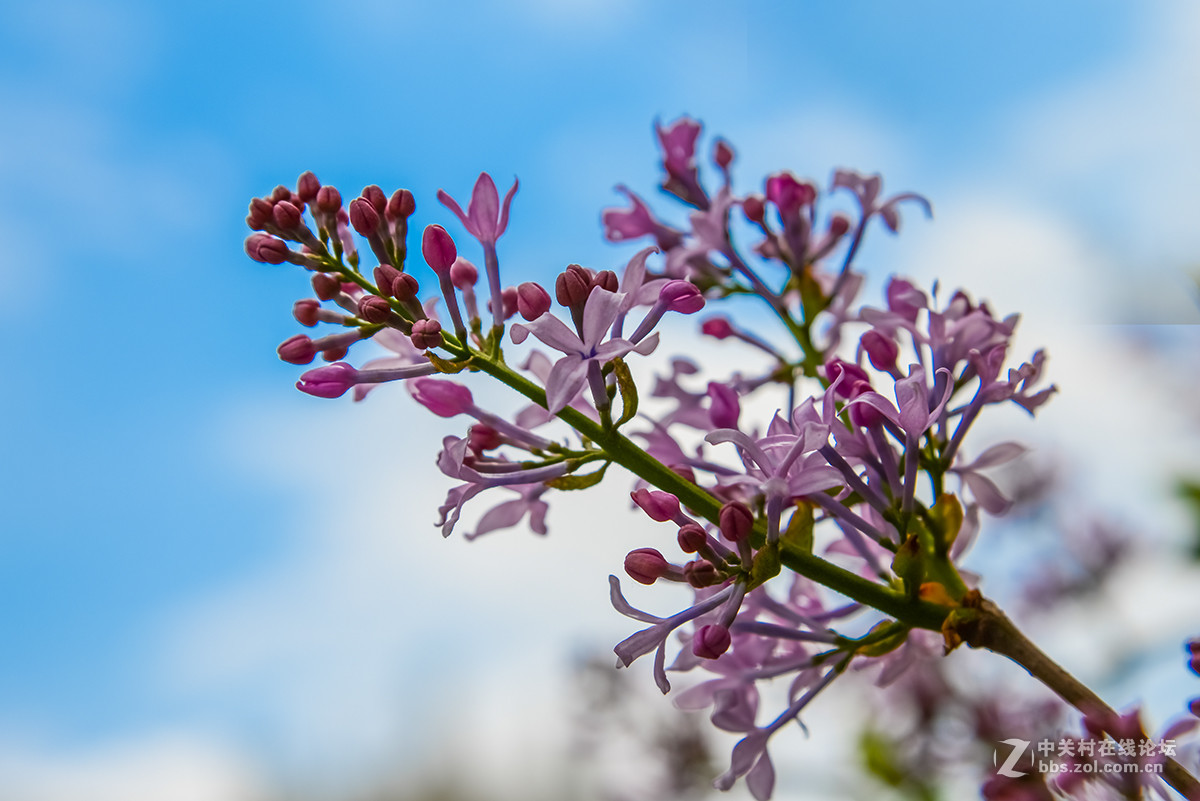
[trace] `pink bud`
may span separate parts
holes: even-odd
[[[924,294],[909,282],[902,279],[893,278],[886,287],[886,298],[889,309],[911,322],[915,322],[920,310],[926,307],[927,301]]]
[[[614,293],[619,290],[619,280],[613,271],[609,270],[604,270],[597,273],[592,279],[592,288],[598,287]]]
[[[287,244],[281,240],[266,234],[251,234],[245,241],[245,251],[250,258],[261,263],[278,264],[288,260],[291,254]]]
[[[677,539],[680,549],[686,553],[694,553],[698,551],[706,545],[708,540],[707,534],[702,527],[694,523],[688,523],[680,527],[677,535]]]
[[[758,195],[748,195],[741,203],[744,214],[750,222],[761,225],[765,217],[765,204],[763,198]]]
[[[381,297],[373,295],[366,295],[358,301],[358,316],[362,319],[375,324],[384,324],[392,318],[392,310],[387,300]]]
[[[316,325],[319,320],[318,315],[320,308],[320,303],[318,300],[309,298],[296,301],[293,308],[293,314],[296,320],[307,327],[312,327]]]
[[[433,224],[426,227],[423,234],[422,245],[422,253],[427,263],[439,277],[448,277],[449,271],[457,257],[457,252],[455,244],[449,233],[440,225]]]
[[[438,321],[430,319],[425,319],[413,322],[412,331],[410,337],[414,347],[423,350],[443,345],[442,327]]]
[[[348,353],[348,347],[342,346],[336,346],[327,348],[321,352],[322,359],[327,362],[336,362],[344,358]]]
[[[666,492],[642,488],[631,492],[631,498],[652,520],[663,522],[672,520],[680,515],[680,504],[676,497]]]
[[[716,625],[705,625],[696,632],[693,641],[693,653],[698,657],[709,659],[716,659],[726,652],[731,644],[731,634],[726,626]]]
[[[824,367],[826,379],[832,384],[845,372],[846,375],[838,386],[836,391],[838,396],[844,398],[850,398],[855,383],[862,382],[868,384],[868,389],[870,382],[869,376],[864,369],[855,364],[849,363],[841,359],[833,358]]]
[[[370,185],[365,187],[361,195],[364,199],[368,200],[375,211],[380,215],[384,214],[387,204],[387,197],[378,185]]]
[[[342,199],[338,190],[335,187],[328,185],[320,187],[316,197],[316,205],[319,210],[328,214],[334,214],[340,210],[342,205]]]
[[[586,302],[592,288],[592,277],[589,271],[577,264],[572,264],[556,278],[556,298],[561,305],[568,308],[581,308]]]
[[[537,283],[531,282],[524,282],[517,287],[517,301],[520,314],[527,321],[535,320],[548,311],[551,305],[551,300],[547,291]]]
[[[278,347],[277,352],[282,361],[293,364],[302,365],[311,363],[317,354],[312,341],[307,335],[300,334],[286,340]]]
[[[399,300],[404,301],[409,301],[416,297],[419,290],[419,284],[416,278],[408,273],[400,273],[393,281],[391,287],[391,294]]]
[[[312,171],[307,171],[299,176],[296,193],[300,200],[306,203],[312,202],[316,197],[322,185]]]
[[[409,387],[414,398],[436,415],[449,418],[465,412],[473,406],[473,397],[468,388],[452,381],[427,378],[411,380]]]
[[[700,559],[685,564],[683,568],[684,577],[688,584],[695,588],[701,588],[711,586],[720,583],[723,579],[722,575],[712,563],[706,560]]]
[[[311,282],[315,293],[319,299],[325,301],[333,299],[341,290],[341,283],[335,276],[325,273],[317,273],[312,276]]]
[[[720,169],[727,170],[734,158],[734,152],[729,143],[722,139],[717,139],[714,145],[713,159]]]
[[[852,224],[849,217],[840,213],[835,213],[831,218],[829,226],[829,231],[832,236],[836,238],[845,235],[849,230]]]
[[[517,287],[510,287],[503,288],[501,295],[503,310],[503,317],[506,321],[511,318],[519,312]],[[488,306],[489,312],[491,309],[491,301],[489,301]]]
[[[461,290],[468,287],[472,287],[477,283],[479,275],[478,270],[472,263],[459,255],[456,259],[450,270],[450,275],[451,281],[455,287]]]
[[[864,402],[851,403],[848,407],[851,423],[856,426],[864,428],[870,428],[883,425],[886,418],[878,409]],[[871,390],[868,384],[857,381],[851,389],[851,399]]]
[[[673,280],[664,285],[660,291],[659,301],[665,304],[668,310],[674,311],[682,314],[691,314],[697,312],[704,307],[705,301],[699,288],[687,281],[681,280]]]
[[[701,325],[701,332],[706,335],[722,340],[731,336],[734,332],[733,326],[727,318],[723,317],[713,317],[705,320]]]
[[[781,215],[786,218],[799,214],[801,208],[810,204],[815,200],[816,194],[815,188],[810,183],[798,181],[790,172],[780,172],[769,177],[766,183],[766,196],[779,210]]]
[[[881,371],[887,371],[895,367],[899,351],[899,347],[892,338],[885,336],[873,329],[863,334],[860,341],[872,366]]]
[[[723,536],[731,542],[738,542],[746,538],[753,531],[754,519],[754,514],[746,504],[738,501],[734,501],[724,504],[719,513],[719,527]]]
[[[715,382],[709,382],[707,393],[710,399],[709,415],[713,428],[737,428],[738,421],[740,414],[740,403],[737,393],[727,385]]]
[[[268,201],[261,198],[254,198],[250,203],[247,221],[248,226],[253,230],[261,230],[266,223],[273,221],[273,205]]]
[[[376,286],[381,294],[388,295],[392,295],[394,282],[401,274],[400,270],[389,264],[381,264],[374,269],[373,274]]]
[[[643,584],[650,585],[670,571],[670,565],[659,551],[651,548],[642,548],[629,552],[624,561],[624,567],[628,575],[635,580]]]
[[[498,448],[504,443],[498,431],[487,425],[478,423],[471,426],[468,432],[469,447],[477,453]]]
[[[273,221],[278,228],[284,231],[290,231],[300,227],[302,222],[301,212],[294,204],[289,201],[284,200],[276,203],[273,209]]]
[[[324,398],[333,398],[340,397],[349,389],[357,384],[358,371],[350,365],[343,362],[339,362],[331,365],[314,369],[304,373],[296,385],[298,389],[308,394]]]
[[[370,201],[365,198],[360,197],[351,202],[349,210],[350,223],[357,233],[363,236],[369,236],[376,233],[379,222],[379,215]]]
[[[415,200],[413,194],[408,189],[398,189],[392,196],[388,203],[386,210],[386,214],[388,218],[393,220],[406,219],[415,212]]]

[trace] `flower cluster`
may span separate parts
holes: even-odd
[[[481,275],[444,228],[432,224],[422,231],[420,254],[437,279],[436,292],[424,294],[406,263],[412,193],[370,186],[349,203],[310,173],[251,204],[246,252],[258,262],[295,264],[311,271],[315,297],[296,302],[295,318],[306,327],[324,323],[341,329],[323,337],[295,336],[278,347],[282,360],[307,365],[318,355],[332,364],[303,373],[297,387],[321,398],[353,391],[357,400],[383,382],[404,381],[413,398],[436,416],[470,418],[466,431],[445,438],[436,464],[456,482],[440,510],[443,535],[451,534],[466,502],[490,489],[508,490],[468,537],[528,522],[544,534],[549,495],[597,484],[614,461],[639,477],[631,499],[653,521],[674,526],[680,559],[649,546],[629,553],[623,569],[637,583],[676,582],[692,588],[694,602],[664,618],[635,608],[611,576],[611,603],[620,613],[647,625],[614,649],[623,666],[653,652],[655,682],[667,693],[667,671],[705,670],[710,676],[679,696],[681,707],[710,707],[716,727],[743,735],[717,785],[726,789],[743,776],[756,799],[769,798],[775,782],[768,741],[853,663],[877,665],[881,681],[964,641],[986,645],[977,622],[989,608],[957,562],[979,530],[981,513],[1004,514],[1010,503],[989,473],[1024,454],[1020,444],[973,445],[968,437],[977,418],[991,407],[1012,402],[1033,413],[1055,390],[1041,385],[1045,354],[1008,367],[1017,315],[1001,317],[960,290],[944,298],[892,276],[879,306],[859,301],[865,277],[854,265],[865,233],[876,222],[895,233],[905,208],[931,213],[927,200],[912,193],[884,196],[880,178],[839,169],[826,188],[785,171],[764,177],[757,191],[739,196],[732,187],[733,148],[717,139],[711,155],[722,179],[715,193],[705,188],[697,162],[700,124],[685,118],[657,130],[663,153],[663,189],[689,208],[683,227],[660,219],[642,197],[621,186],[629,206],[603,211],[604,234],[612,241],[648,240],[617,272],[569,265],[552,282],[503,285],[496,244],[508,226],[516,182],[502,200],[490,175],[479,176],[466,211],[445,191],[437,196],[480,245],[487,288],[485,326],[475,288]],[[761,373],[694,379],[701,367],[683,358],[656,382],[644,404],[626,361],[655,351],[664,315],[692,315],[712,304],[743,295],[760,302],[779,327],[780,342],[767,341],[726,315],[709,316],[699,324],[703,337],[741,343],[766,360]],[[478,406],[465,385],[433,375],[466,371],[487,373],[530,401],[517,415],[503,417]],[[789,704],[763,722],[759,718],[760,684],[781,677],[789,680]],[[371,338],[395,355],[355,367],[343,361],[352,345]],[[777,404],[774,416],[756,421],[742,411],[752,399]],[[505,347],[526,343],[521,369],[509,366]],[[577,434],[568,441],[543,428],[557,418]],[[676,641],[683,644],[667,668],[667,652]]]

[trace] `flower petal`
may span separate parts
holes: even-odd
[[[545,344],[564,353],[582,355],[585,350],[584,344],[579,338],[562,320],[551,314],[545,314],[535,320],[515,324],[511,327],[513,340],[518,344],[524,341],[528,333],[532,333]]]
[[[546,383],[547,401],[547,409],[552,414],[556,414],[566,406],[584,383],[588,362],[577,354],[568,354],[559,360],[554,366]]]
[[[498,239],[505,231],[507,227],[511,202],[519,187],[519,180],[515,178],[512,186],[505,196],[495,234]]]
[[[437,195],[440,202],[457,216],[463,225],[472,236],[479,238],[479,233],[470,219],[462,210],[458,203],[447,193],[443,190],[439,189]]]
[[[483,171],[476,181],[468,208],[468,214],[478,233],[472,232],[479,240],[494,243],[498,235],[496,231],[496,225],[499,212],[499,202],[498,193],[493,180],[487,173]]]
[[[615,293],[596,287],[589,294],[584,308],[582,330],[584,343],[588,349],[595,348],[604,339],[619,313],[626,296],[622,293]]]

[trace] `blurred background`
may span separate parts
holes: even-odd
[[[1061,658],[1120,705],[1142,701],[1159,724],[1199,690],[1177,649],[1200,630],[1200,591],[1187,554],[1199,540],[1180,484],[1200,476],[1199,202],[1200,6],[1183,0],[849,3],[512,0],[508,2],[187,3],[50,2],[0,5],[0,333],[11,355],[0,392],[0,793],[3,801],[642,797],[698,792],[726,764],[730,745],[656,696],[644,664],[613,678],[610,648],[634,626],[608,607],[606,579],[629,549],[654,544],[663,532],[628,512],[624,477],[551,508],[548,538],[507,530],[473,543],[441,538],[431,522],[449,482],[432,469],[442,430],[395,388],[358,405],[303,396],[291,387],[302,369],[278,362],[274,347],[297,330],[290,304],[310,292],[300,269],[252,263],[241,251],[247,202],[309,169],[351,198],[368,183],[415,192],[417,225],[458,223],[434,200],[439,187],[464,200],[480,170],[522,182],[499,254],[507,283],[547,278],[570,262],[611,269],[630,253],[602,242],[599,209],[622,204],[617,182],[653,199],[658,173],[653,121],[695,116],[736,147],[735,189],[749,192],[777,168],[825,181],[837,165],[882,172],[891,190],[919,190],[934,202],[932,223],[910,213],[899,239],[876,230],[859,263],[878,278],[893,271],[990,299],[997,314],[1023,313],[1018,358],[1044,345],[1060,392],[1032,425],[1016,413],[994,432],[1028,441],[1064,499],[1059,514],[986,525],[976,564],[1001,598],[1037,572],[1066,523],[1097,519],[1137,540],[1108,590],[1037,628]],[[835,694],[776,748],[780,798],[872,797],[855,783],[855,733],[867,709]],[[639,595],[660,612],[679,599]],[[737,357],[714,347],[715,370]],[[681,761],[663,769],[655,748]]]

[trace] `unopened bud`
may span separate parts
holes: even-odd
[[[731,644],[731,635],[729,629],[720,625],[705,625],[698,630],[693,639],[693,652],[696,656],[707,659],[716,659],[726,652]]]
[[[428,265],[440,276],[448,276],[448,272],[457,258],[457,252],[455,244],[451,236],[442,226],[434,224],[426,227],[423,234],[422,243],[422,253]]]
[[[748,220],[753,223],[761,225],[764,221],[765,215],[765,204],[763,198],[757,195],[750,195],[743,199],[741,204],[743,212]]]
[[[679,500],[673,495],[666,492],[641,488],[630,493],[632,499],[653,521],[664,522],[672,520],[680,514],[680,507]]]
[[[301,334],[292,337],[281,343],[277,350],[280,359],[288,363],[302,365],[311,363],[317,354],[310,337]]]
[[[747,505],[739,501],[734,501],[724,504],[719,513],[719,527],[722,534],[727,540],[735,543],[747,538],[753,529],[754,519],[754,514]]]
[[[704,320],[701,326],[701,332],[706,335],[719,339],[725,339],[734,334],[733,326],[727,318],[723,317],[715,317]]]
[[[313,327],[318,323],[319,319],[318,315],[321,307],[318,300],[309,298],[296,301],[293,307],[293,314],[296,320],[306,327]]]
[[[670,571],[670,565],[659,551],[651,548],[642,548],[629,552],[624,561],[624,567],[627,574],[636,581],[643,584],[650,585]]]
[[[275,204],[273,208],[273,221],[278,228],[284,231],[289,231],[300,227],[302,222],[301,212],[294,204],[289,201],[284,200]]]
[[[376,286],[381,294],[388,295],[393,295],[393,285],[395,281],[401,274],[400,270],[389,264],[381,264],[374,269],[373,274]]]
[[[272,192],[271,199],[274,203],[283,200],[290,200],[292,195],[291,190],[282,185],[278,185]]]
[[[261,263],[278,264],[288,260],[291,254],[287,244],[281,240],[266,234],[253,234],[245,240],[245,251],[250,258]]]
[[[438,321],[430,319],[414,321],[410,337],[415,348],[425,350],[443,345],[442,327]]]
[[[393,220],[402,219],[406,219],[415,212],[415,200],[413,194],[408,189],[398,189],[392,196],[387,205],[386,210],[386,214],[388,218]]]
[[[273,222],[273,205],[268,201],[261,198],[254,198],[250,203],[247,221],[248,226],[253,230],[261,230],[266,223]]]
[[[604,270],[597,273],[592,280],[592,286],[601,288],[614,293],[619,290],[619,280],[613,271],[609,270]]]
[[[556,278],[556,298],[561,305],[568,308],[581,308],[586,302],[592,288],[591,276],[586,269],[576,264],[572,264]]]
[[[696,560],[686,563],[683,567],[684,577],[688,584],[695,588],[702,588],[715,585],[723,581],[723,576],[714,565],[706,560]]]
[[[465,412],[473,405],[473,397],[468,388],[452,381],[428,378],[423,378],[409,381],[412,397],[436,415],[443,417],[452,417]]]
[[[472,263],[459,255],[451,267],[450,272],[451,281],[456,288],[461,290],[468,287],[472,287],[477,283],[479,275],[478,270]]]
[[[296,194],[300,200],[306,203],[312,202],[316,197],[321,187],[320,182],[312,171],[307,171],[299,176]]]
[[[364,199],[368,200],[376,212],[381,215],[384,214],[387,204],[387,197],[378,185],[370,185],[365,187],[361,195]]]
[[[869,362],[877,369],[883,371],[888,371],[895,367],[899,351],[899,347],[893,339],[884,335],[873,329],[863,334],[860,341],[867,354]]]
[[[864,369],[855,364],[835,358],[825,364],[824,369],[826,378],[831,384],[838,380],[839,376],[846,374],[838,386],[836,392],[839,397],[850,398],[854,389],[854,385],[860,382],[870,385],[870,378]]]
[[[720,169],[727,170],[734,158],[734,152],[729,143],[722,139],[717,139],[714,145],[713,159]]]
[[[852,224],[849,217],[840,213],[836,213],[830,218],[829,231],[833,237],[840,237],[846,234],[849,230]]]
[[[419,290],[419,284],[416,278],[408,273],[400,273],[393,281],[391,287],[391,294],[400,301],[409,301],[416,297]]]
[[[365,198],[360,197],[351,202],[349,209],[349,216],[350,222],[355,231],[365,237],[376,233],[379,222],[379,215],[370,201]]]
[[[517,303],[520,314],[526,321],[532,321],[540,317],[549,310],[552,302],[548,293],[540,284],[532,282],[524,282],[517,287]]]
[[[697,312],[704,307],[705,301],[699,288],[687,281],[681,280],[673,280],[664,285],[660,291],[659,300],[665,304],[668,309],[685,315]]]
[[[390,305],[386,299],[375,295],[366,295],[358,301],[358,316],[362,319],[375,324],[385,324],[392,318],[393,313]]]
[[[335,276],[325,273],[317,273],[312,276],[311,282],[315,293],[319,299],[325,301],[333,299],[340,292],[342,287],[341,283]]]
[[[696,553],[708,543],[708,537],[705,531],[700,525],[693,523],[689,523],[680,527],[677,537],[678,544],[682,551],[686,553]]]
[[[480,423],[471,426],[468,432],[468,446],[477,453],[498,448],[504,443],[498,432],[490,426]]]
[[[319,210],[328,214],[334,214],[340,210],[342,205],[342,199],[339,191],[335,187],[328,185],[320,187],[316,196],[316,205]]]

